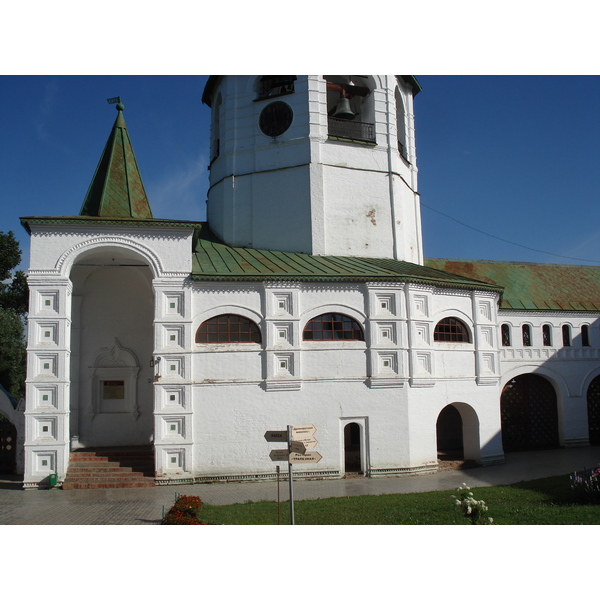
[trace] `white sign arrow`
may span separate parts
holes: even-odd
[[[314,435],[316,431],[315,425],[309,424],[311,425],[296,426],[292,428],[292,439],[297,440],[305,437],[309,437]]]
[[[272,450],[269,455],[272,461],[283,461],[288,462],[289,457],[289,453],[287,449],[278,449],[276,450]],[[300,453],[299,456],[301,456]]]
[[[317,452],[306,452],[304,455],[292,452],[289,456],[289,463],[318,463],[322,459],[322,455]]]
[[[293,440],[289,442],[290,451],[292,452],[301,454],[305,454],[306,452],[306,447],[304,443],[301,442],[303,441],[297,441]]]

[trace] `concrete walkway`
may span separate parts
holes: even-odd
[[[4,479],[0,475],[0,525],[22,524],[35,525],[138,525],[159,524],[164,510],[168,510],[178,494],[198,495],[206,503],[216,505],[236,504],[248,501],[277,500],[277,482],[218,483],[131,489],[75,490],[22,490],[19,479]],[[568,473],[600,464],[600,447],[591,447],[511,453],[506,455],[506,462],[502,465],[424,475],[370,479],[366,478],[294,482],[295,500],[350,496],[392,494],[456,489],[463,481],[473,488],[513,483]],[[280,485],[281,501],[288,500],[288,484],[282,481]]]

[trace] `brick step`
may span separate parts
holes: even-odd
[[[62,486],[63,490],[76,489],[120,488],[131,487],[154,487],[154,453],[151,448],[145,447],[143,448],[91,448],[71,452],[68,472]]]
[[[148,480],[150,479],[139,473],[132,473],[126,474],[112,473],[104,475],[96,473],[91,473],[89,474],[70,476],[68,473],[64,481],[70,483],[105,483],[116,482],[133,481],[135,482]]]
[[[70,479],[73,479],[83,477],[126,477],[133,478],[142,477],[147,477],[148,475],[139,471],[123,471],[119,469],[95,470],[93,469],[89,471],[74,471],[70,468],[66,476]]]
[[[140,488],[153,487],[155,485],[153,480],[143,480],[139,481],[129,481],[107,482],[71,482],[65,481],[62,486],[63,490],[94,489]]]

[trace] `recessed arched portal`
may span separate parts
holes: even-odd
[[[504,387],[501,398],[501,415],[503,447],[505,451],[511,451],[555,447],[559,446],[558,418],[557,395],[552,383],[544,377],[534,374],[524,374],[511,379]]]
[[[436,429],[438,457],[448,460],[464,460],[463,435],[463,425],[460,413],[456,407],[452,405],[447,405],[440,413],[437,420]]]
[[[357,423],[353,422],[348,424],[344,427],[344,457],[345,473],[357,473],[362,472],[361,459],[361,442],[360,427]]]
[[[444,460],[463,460],[481,462],[481,453],[478,415],[470,405],[460,402],[456,402],[446,406],[439,414],[436,425],[438,456]]]
[[[600,445],[600,376],[598,376],[593,379],[588,388],[587,393],[587,404],[588,420],[589,438],[590,444],[596,445]]]
[[[99,245],[88,249],[75,259],[69,275],[73,285],[72,304],[73,325],[72,332],[71,388],[72,394],[70,432],[73,447],[145,446],[152,444],[154,431],[154,400],[152,359],[154,344],[153,322],[154,316],[153,267],[137,249],[119,246]]]

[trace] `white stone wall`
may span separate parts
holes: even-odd
[[[46,484],[50,474],[57,473],[61,481],[66,474],[70,449],[85,446],[153,443],[154,439],[154,369],[151,365],[156,350],[163,350],[162,345],[155,348],[153,283],[159,282],[180,294],[184,288],[183,282],[191,270],[191,249],[192,227],[110,227],[97,224],[32,224],[31,260],[28,278],[30,297],[25,423],[25,488]],[[125,405],[116,412],[102,408],[100,386],[104,379],[125,381]]]
[[[561,444],[568,445],[588,444],[587,389],[590,382],[600,374],[600,338],[599,315],[594,313],[539,312],[529,311],[500,311],[498,335],[501,335],[501,327],[505,322],[510,328],[510,346],[501,346],[500,354],[502,374],[501,382],[503,386],[515,377],[528,373],[537,374],[549,380],[556,391],[559,410],[559,433]],[[531,333],[531,346],[524,346],[522,330],[523,325],[529,325]],[[562,331],[563,325],[568,325],[571,333],[571,346],[564,346]],[[551,333],[551,346],[544,345],[542,331],[543,325],[549,325]],[[589,333],[589,346],[582,346],[581,326],[587,324]]]
[[[237,313],[253,320],[262,330],[263,344],[195,344],[192,351],[194,420],[193,474],[197,479],[272,474],[275,468],[268,454],[276,445],[265,442],[264,432],[309,423],[317,427],[318,450],[324,458],[313,466],[302,465],[302,472],[335,476],[342,475],[344,455],[343,426],[350,422],[360,423],[364,470],[373,476],[435,468],[437,464],[436,420],[445,405],[459,401],[464,407],[466,423],[471,412],[476,423],[467,443],[469,457],[484,463],[499,460],[503,454],[499,437],[497,337],[490,334],[482,351],[478,331],[482,327],[496,331],[495,295],[437,290],[431,287],[384,284],[297,284],[196,284],[193,292],[194,314],[192,329],[196,330],[205,319],[225,313]],[[365,341],[302,341],[302,332],[309,319],[327,312],[338,312],[356,319],[365,330]],[[450,314],[464,320],[477,342],[469,344],[441,344],[432,340],[436,321]],[[482,368],[478,357],[480,352],[489,352],[496,360]],[[286,369],[278,369],[280,358],[289,358]],[[411,348],[408,331],[420,340]]]

